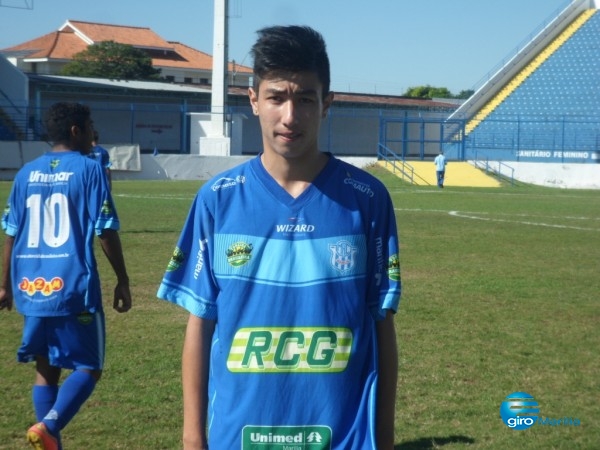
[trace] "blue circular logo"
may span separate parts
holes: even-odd
[[[504,423],[509,427],[515,430],[521,430],[529,428],[535,424],[537,420],[539,411],[538,404],[534,399],[534,397],[524,392],[516,392],[507,396],[505,400],[500,407],[500,415]]]

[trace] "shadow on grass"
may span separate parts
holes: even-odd
[[[466,436],[456,435],[445,437],[427,437],[412,441],[403,442],[394,446],[394,450],[416,450],[435,449],[446,445],[462,443],[463,444],[475,444],[475,439]]]

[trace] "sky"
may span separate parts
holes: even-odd
[[[340,92],[355,92],[386,95],[402,95],[410,87],[427,85],[448,88],[452,94],[475,88],[568,4],[569,0],[240,0],[229,0],[229,59],[248,66],[252,64],[249,51],[256,38],[256,30],[271,25],[309,25],[322,33],[326,41],[331,65],[332,90]],[[213,0],[103,0],[91,2],[80,0],[0,0],[0,49],[16,45],[57,30],[68,20],[74,20],[150,28],[166,40],[180,42],[209,54],[213,53]]]

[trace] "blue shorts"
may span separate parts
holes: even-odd
[[[103,310],[92,314],[88,313],[76,315],[49,317],[39,317],[25,316],[22,343],[17,353],[17,361],[22,362],[29,362],[34,361],[36,356],[47,357],[51,366],[74,370],[79,369],[102,370],[104,362],[105,348],[105,320]]]

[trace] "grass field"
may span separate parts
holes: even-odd
[[[493,189],[410,187],[374,167],[373,172],[389,186],[397,212],[402,252],[403,296],[396,320],[400,359],[396,430],[396,449],[599,449],[600,441],[600,191],[561,190],[524,186]],[[185,181],[115,182],[113,189],[122,224],[121,234],[134,296],[134,310],[119,316],[106,301],[108,337],[106,371],[94,394],[63,433],[64,449],[180,449],[181,407],[180,354],[187,313],[154,297],[198,184]],[[26,449],[24,431],[34,422],[29,389],[34,375],[33,365],[16,364],[15,353],[20,341],[21,317],[14,311],[0,313],[0,449]],[[499,417],[499,406],[507,395],[520,390],[535,396],[542,417],[579,419],[580,426],[535,426],[518,432],[507,427]],[[115,279],[99,249],[97,253],[106,297],[111,294]],[[11,183],[0,183],[0,201],[5,202]]]

